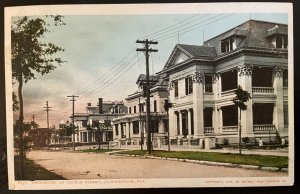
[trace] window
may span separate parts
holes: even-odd
[[[233,38],[228,38],[230,39],[226,39],[222,41],[221,42],[221,52],[224,53],[228,52],[232,50],[233,50],[233,46],[234,40]]]
[[[139,106],[139,112],[144,112],[144,107],[143,103],[140,103]]]
[[[212,120],[213,108],[205,108],[204,111],[204,127],[211,127],[214,125],[212,124],[213,122]]]
[[[191,134],[194,135],[194,116],[193,109],[190,109],[190,113],[191,119],[190,117],[191,121],[190,120],[191,123]]]
[[[186,111],[184,111],[180,114],[182,114],[182,135],[186,136],[187,134],[188,136],[188,116]]]
[[[158,101],[154,100],[154,112],[157,112],[157,102]]]
[[[115,133],[117,137],[119,135],[118,124],[115,124]]]
[[[192,93],[193,91],[193,86],[192,77],[190,76],[186,78],[185,79],[185,89],[186,95],[188,95]]]
[[[253,123],[256,124],[262,125],[263,124],[273,124],[273,118],[274,104],[272,103],[254,103],[253,106]]]
[[[276,48],[282,48],[286,49],[288,45],[287,42],[288,44],[287,36],[276,36],[275,40],[276,42]]]
[[[178,97],[178,81],[174,81],[174,93],[175,97]]]
[[[125,138],[126,137],[124,128],[126,127],[124,127],[125,123],[121,123],[121,138]]]
[[[288,110],[288,105],[284,105],[283,109],[284,107],[284,124],[286,127],[289,123]]]
[[[82,126],[85,127],[87,127],[87,120],[83,120],[82,122]]]
[[[131,107],[129,107],[129,114],[131,114]]]
[[[138,134],[139,132],[139,121],[133,121],[133,134]]]
[[[205,75],[205,92],[208,93],[212,93],[213,91],[212,86],[212,82],[213,76],[211,75]]]
[[[255,87],[273,87],[273,68],[267,67],[254,67],[252,71],[252,86]]]
[[[231,106],[226,106],[222,107],[223,126],[237,126],[238,124],[238,108],[234,105],[229,105]]]
[[[283,87],[288,87],[288,69],[284,69],[283,74]]]
[[[136,106],[134,106],[134,113],[136,113]]]
[[[233,69],[235,70],[225,72],[221,74],[221,82],[222,92],[235,89],[237,88],[237,70]]]

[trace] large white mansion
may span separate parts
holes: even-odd
[[[288,137],[288,52],[287,48],[288,38],[287,25],[254,20],[250,20],[234,28],[204,42],[202,46],[180,44],[176,45],[164,67],[157,75],[152,77],[156,81],[153,85],[151,91],[151,124],[152,139],[156,148],[166,143],[168,131],[171,143],[179,145],[193,145],[207,148],[214,147],[216,143],[222,143],[224,139],[235,144],[238,140],[238,124],[239,116],[237,107],[233,105],[234,92],[238,85],[251,94],[252,98],[247,103],[248,109],[241,114],[242,137],[248,137],[250,141],[257,141],[261,139],[265,141],[273,141]],[[145,109],[144,104],[145,100],[141,92],[137,92],[128,96],[127,101],[128,113],[113,120],[113,141],[120,146],[125,145],[139,144],[146,134],[144,124]],[[174,105],[169,111],[169,116],[165,111],[163,105],[166,98]]]

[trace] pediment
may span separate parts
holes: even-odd
[[[164,68],[168,68],[175,65],[187,60],[191,58],[191,56],[190,56],[182,50],[176,46],[172,52],[172,53],[169,58]]]

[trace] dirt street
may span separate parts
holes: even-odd
[[[249,170],[238,168],[232,168],[217,166],[202,165],[184,162],[153,159],[144,159],[133,157],[116,156],[103,154],[87,153],[80,153],[48,151],[31,151],[28,155],[29,159],[33,160],[45,168],[58,174],[68,179],[97,179],[112,178],[110,179],[119,178],[192,178],[215,177],[244,177],[267,176],[287,176],[287,173],[279,172],[273,172],[257,170]]]

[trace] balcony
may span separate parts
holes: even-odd
[[[238,126],[224,126],[223,128],[222,126],[222,130],[224,134],[236,134],[238,131]]]
[[[214,127],[204,127],[204,132],[205,134],[214,133]]]
[[[253,93],[266,94],[273,94],[274,92],[274,88],[272,87],[253,87],[252,90]]]
[[[258,125],[254,124],[253,127],[254,134],[255,133],[270,133],[270,132],[274,133],[276,130],[275,126],[271,124],[264,124]]]

